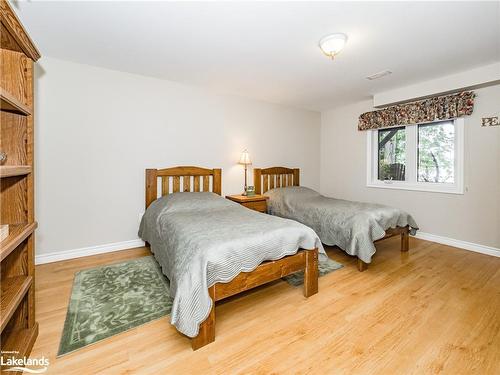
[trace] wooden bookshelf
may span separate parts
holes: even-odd
[[[0,166],[0,178],[18,176],[26,175],[30,173],[32,169],[30,165],[17,165],[13,166],[8,165],[4,166]]]
[[[4,361],[9,355],[18,358],[29,355],[38,333],[38,325],[35,320],[35,277],[34,254],[35,246],[34,231],[37,226],[34,211],[34,131],[33,64],[41,56],[7,1],[0,0],[1,43],[0,48],[0,133],[0,151],[7,153],[7,159],[0,167],[0,224],[9,224],[9,234],[0,244],[0,280],[1,284],[0,321],[1,334],[0,341],[0,355]]]

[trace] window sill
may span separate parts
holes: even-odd
[[[443,186],[437,187],[425,185],[413,184],[390,183],[376,182],[367,183],[366,187],[373,188],[391,189],[402,190],[417,191],[438,193],[453,194],[459,195],[463,195],[464,193],[463,189],[454,185],[449,187]]]

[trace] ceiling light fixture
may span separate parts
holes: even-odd
[[[325,55],[333,59],[344,47],[346,43],[348,38],[346,34],[340,33],[335,33],[326,36],[322,38],[319,42],[319,47]]]

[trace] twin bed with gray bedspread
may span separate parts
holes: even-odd
[[[386,229],[409,226],[411,235],[415,234],[418,227],[411,215],[397,208],[376,204],[350,201],[326,197],[309,188],[297,186],[289,186],[269,190],[264,194],[268,196],[268,213],[284,218],[292,219],[304,224],[313,229],[325,245],[338,246],[349,254],[356,256],[364,262],[369,264],[376,249],[373,242],[384,237]]]
[[[252,211],[213,193],[187,192],[167,195],[154,201],[148,208],[142,220],[138,235],[145,241],[149,242],[153,253],[164,273],[170,279],[170,294],[174,299],[171,314],[171,323],[181,332],[190,337],[197,336],[200,324],[206,319],[212,306],[212,301],[208,293],[208,288],[216,283],[230,281],[240,273],[254,270],[258,265],[267,260],[276,260],[296,253],[299,248],[308,249],[318,248],[320,261],[328,258],[318,237],[311,228],[294,221]]]

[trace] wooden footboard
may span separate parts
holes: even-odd
[[[208,289],[209,294],[213,302],[211,312],[205,321],[200,326],[199,335],[191,339],[193,351],[215,341],[215,302],[250,289],[281,278],[304,269],[304,296],[308,297],[318,292],[318,249],[300,250],[296,254],[274,261],[264,262],[251,272],[243,272],[239,274],[229,283],[217,283]]]
[[[401,236],[401,243],[400,248],[401,252],[405,252],[409,251],[409,235],[410,229],[410,226],[401,227],[391,228],[386,231],[386,235],[382,238],[374,242],[381,241],[394,236],[399,235]],[[364,262],[358,258],[357,261],[357,267],[360,272],[364,271],[368,268],[368,264]]]

